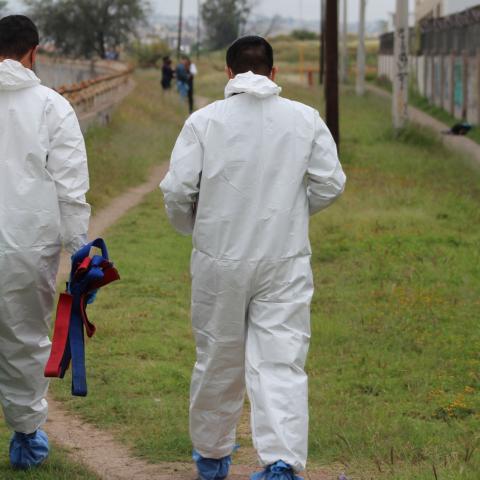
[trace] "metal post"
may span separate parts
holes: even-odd
[[[327,0],[326,7],[326,31],[325,35],[326,43],[326,75],[325,88],[326,110],[326,122],[338,147],[340,142],[339,121],[339,106],[338,83],[338,4],[337,0]]]
[[[356,94],[362,96],[365,92],[365,20],[366,0],[360,0],[360,11],[359,28],[358,37],[357,60],[357,66],[356,89]]]
[[[348,78],[348,65],[349,61],[348,56],[348,27],[347,4],[348,4],[347,0],[343,0],[343,19],[342,42],[342,51],[341,49],[342,56],[340,68],[340,79],[342,83],[346,83]]]
[[[182,41],[182,37],[183,17],[183,0],[180,0],[179,7],[179,14],[178,33],[177,54],[177,59],[180,59]]]
[[[408,84],[409,50],[409,0],[396,0],[395,32],[394,43],[394,68],[393,91],[393,125],[396,130],[403,128],[408,120]]]

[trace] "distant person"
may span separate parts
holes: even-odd
[[[112,50],[108,50],[105,54],[105,58],[106,60],[117,61],[119,60],[119,54],[117,50],[115,49],[110,49]]]
[[[76,115],[67,100],[54,91],[41,85],[33,70],[39,42],[37,27],[25,15],[5,16],[0,22],[0,318],[0,400],[7,424],[15,432],[10,442],[10,461],[13,467],[23,469],[37,467],[47,458],[49,451],[48,438],[41,428],[47,418],[48,403],[46,399],[48,381],[44,376],[44,369],[50,353],[49,329],[56,284],[56,277],[62,245],[71,253],[85,244],[90,214],[90,208],[85,198],[89,183],[85,145]]]
[[[188,81],[189,89],[188,94],[189,110],[192,114],[194,110],[194,81],[196,76],[198,72],[196,65],[192,62],[190,58],[186,57],[189,78]]]
[[[164,91],[168,91],[171,90],[171,86],[174,75],[174,72],[172,66],[172,61],[169,56],[167,56],[163,58],[163,59],[161,84]]]
[[[177,85],[177,89],[181,99],[185,100],[188,98],[189,86],[189,79],[188,60],[186,57],[182,57],[176,68],[175,74]]]
[[[280,97],[281,88],[275,83],[276,72],[271,45],[262,37],[248,36],[238,39],[228,50],[226,60],[229,80],[225,92],[226,98],[197,111],[187,120],[172,154],[169,173],[161,184],[170,221],[180,233],[193,234],[192,275],[192,322],[196,343],[197,358],[191,383],[190,430],[199,477],[203,480],[219,480],[227,477],[235,444],[236,427],[241,415],[246,387],[251,404],[253,442],[264,470],[252,476],[254,480],[293,480],[306,467],[308,439],[308,401],[307,376],[304,370],[310,338],[310,303],[314,290],[310,263],[309,216],[327,208],[343,191],[346,179],[337,155],[335,142],[318,112],[311,107]]]

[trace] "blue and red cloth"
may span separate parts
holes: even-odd
[[[83,247],[72,256],[72,268],[66,292],[61,294],[58,303],[51,353],[45,369],[45,377],[63,378],[71,362],[72,368],[72,396],[87,396],[87,389],[85,358],[85,331],[89,338],[95,334],[96,328],[88,319],[86,310],[87,304],[92,303],[99,289],[115,281],[120,279],[118,272],[109,258],[107,248],[103,239],[97,239]],[[93,246],[101,250],[101,255],[89,256]]]

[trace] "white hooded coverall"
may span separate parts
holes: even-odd
[[[282,459],[299,471],[306,467],[308,440],[308,403],[307,378],[304,369],[310,339],[310,305],[313,289],[310,261],[311,251],[308,236],[309,216],[330,205],[344,190],[345,179],[333,139],[317,111],[307,106],[279,97],[280,88],[268,78],[250,72],[238,75],[227,84],[225,100],[216,102],[194,113],[187,121],[178,139],[172,155],[169,173],[161,184],[169,218],[179,232],[193,235],[194,248],[191,263],[192,285],[192,323],[196,341],[197,357],[191,385],[190,430],[194,448],[205,458],[219,458],[229,455],[234,448],[236,426],[244,403],[245,381],[252,408],[251,420],[254,445],[262,465],[268,465]]]
[[[85,196],[89,186],[86,153],[83,137],[75,114],[69,103],[53,90],[40,85],[40,81],[32,71],[13,60],[4,60],[0,65],[0,335],[0,399],[7,424],[18,433],[33,433],[46,421],[48,404],[45,398],[49,382],[44,377],[44,368],[50,352],[49,329],[55,291],[56,277],[62,243],[71,253],[85,244],[90,212]]]

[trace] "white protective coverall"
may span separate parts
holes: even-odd
[[[32,71],[13,60],[0,61],[0,335],[0,399],[7,423],[13,430],[23,433],[32,433],[46,421],[48,404],[45,398],[49,382],[44,377],[44,368],[50,352],[49,329],[56,284],[56,277],[62,243],[71,253],[85,243],[91,209],[84,198],[89,185],[86,152],[83,137],[75,114],[69,103],[53,90],[40,85],[40,81]]]
[[[252,429],[254,445],[262,465],[269,465],[281,459],[300,471],[306,467],[308,434],[307,378],[304,369],[310,339],[310,305],[313,289],[310,261],[311,251],[308,236],[309,216],[330,205],[344,190],[345,179],[332,136],[317,112],[310,107],[279,97],[280,88],[267,77],[250,73],[235,76],[226,86],[226,99],[212,104],[194,113],[187,121],[178,139],[172,155],[169,173],[161,184],[169,218],[179,232],[193,235],[194,248],[191,263],[192,285],[192,321],[197,347],[197,357],[191,385],[190,430],[194,448],[205,458],[219,458],[229,455],[234,448],[236,426],[244,403],[245,380],[252,408]]]

